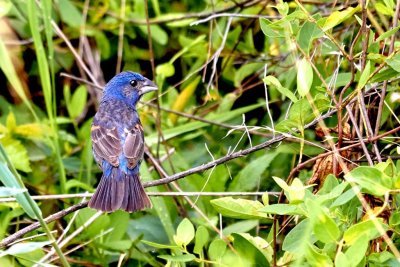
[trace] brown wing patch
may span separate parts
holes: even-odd
[[[121,148],[120,140],[118,137],[118,132],[115,127],[110,129],[105,128],[97,125],[93,125],[91,129],[91,135],[93,143],[93,149],[95,154],[102,159],[106,160],[111,164],[116,167],[120,164],[118,158],[122,151],[122,146]]]
[[[127,130],[126,132],[126,136],[125,143],[123,147],[123,152],[128,161],[128,167],[129,169],[133,169],[143,157],[144,151],[144,146],[143,129],[140,124],[136,124],[131,130]]]

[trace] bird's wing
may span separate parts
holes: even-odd
[[[143,157],[144,151],[144,138],[143,129],[140,123],[137,123],[134,127],[129,130],[126,130],[126,135],[125,142],[123,146],[123,152],[128,161],[128,167],[129,169],[133,169],[139,162]]]
[[[91,130],[91,136],[93,143],[93,149],[95,157],[104,159],[114,166],[116,167],[119,166],[119,156],[122,151],[122,147],[117,129],[116,127],[110,128],[106,128],[99,125],[93,124]],[[99,164],[102,162],[98,162]]]

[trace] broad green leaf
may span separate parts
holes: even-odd
[[[228,191],[243,191],[254,190],[260,182],[262,178],[262,175],[268,167],[278,154],[276,151],[269,151],[262,156],[252,160],[252,161],[243,168],[233,180],[229,187]]]
[[[156,74],[162,76],[166,78],[169,77],[173,76],[175,73],[175,67],[170,62],[166,62],[166,63],[161,64],[156,67]]]
[[[348,228],[344,233],[343,239],[345,240],[347,246],[348,245],[349,246],[355,243],[360,238],[364,238],[364,235],[368,240],[372,240],[380,236],[385,232],[387,231],[388,227],[387,225],[383,223],[382,219],[377,219],[375,222],[371,220],[363,221],[353,225]],[[381,233],[378,229],[379,227],[382,232]]]
[[[312,44],[314,40],[315,39],[323,37],[323,33],[314,22],[312,22],[306,21],[302,27],[301,28],[297,36],[297,39],[300,47],[307,53],[309,53]]]
[[[336,266],[341,266],[352,267],[351,262],[347,257],[342,251],[339,251],[336,256],[335,258],[335,262]]]
[[[264,207],[260,202],[244,199],[234,199],[231,197],[225,197],[223,198],[215,199],[210,201],[210,202],[217,212],[221,213],[223,216],[240,219],[249,219],[266,218],[270,218],[264,213],[258,211]]]
[[[110,219],[110,223],[108,226],[109,228],[113,228],[113,231],[111,232],[104,238],[107,245],[110,246],[108,243],[113,242],[115,242],[123,239],[127,231],[127,229],[129,221],[129,214],[126,212],[119,210],[114,212],[109,215]]]
[[[308,213],[308,217],[309,217],[313,225],[313,229],[314,233],[318,239],[322,242],[326,243],[335,242],[340,238],[340,232],[339,228],[335,222],[325,211],[317,202],[310,199],[308,199],[305,201]]]
[[[26,191],[27,191],[26,189],[18,188],[6,187],[0,186],[0,197],[8,197],[17,195]]]
[[[272,86],[278,90],[283,96],[288,97],[291,101],[296,102],[298,101],[297,97],[288,89],[282,86],[278,79],[276,77],[272,76],[268,76],[263,79],[264,83],[268,86]]]
[[[391,182],[392,184],[391,178],[382,172],[377,169],[373,167],[365,166],[360,166],[345,175],[346,180],[349,182],[353,182],[359,185],[366,191],[374,195],[378,196],[382,196],[392,188]]]
[[[42,242],[29,242],[23,243],[23,242],[12,245],[11,247],[4,251],[0,252],[0,257],[2,257],[6,255],[15,255],[28,253],[38,249],[40,249],[45,246],[49,245],[53,242],[49,241],[44,241]]]
[[[351,245],[349,247],[346,251],[345,254],[347,259],[351,259],[351,266],[357,266],[362,260],[365,256],[368,248],[369,246],[369,240],[366,235],[362,235]]]
[[[283,242],[282,246],[282,250],[290,252],[299,256],[304,255],[307,248],[307,242],[311,239],[312,235],[312,225],[310,221],[310,219],[306,218],[297,224],[286,236]]]
[[[285,181],[277,177],[273,177],[273,178],[278,185],[283,189],[285,194],[288,198],[290,204],[296,204],[302,202],[304,198],[305,194],[305,189],[309,187],[312,187],[312,185],[304,186],[301,181],[297,178],[294,179],[291,185],[287,185]]]
[[[222,231],[225,236],[227,236],[235,232],[248,232],[250,231],[259,225],[259,220],[240,220],[240,221],[230,224],[223,229],[223,231]]]
[[[396,266],[398,265],[398,261],[394,255],[388,251],[383,251],[379,253],[371,253],[368,257],[368,263],[372,264],[370,265],[373,266],[377,267],[380,266]]]
[[[169,261],[174,262],[188,262],[192,261],[196,259],[196,256],[192,254],[185,254],[183,255],[160,255],[156,257]]]
[[[334,189],[328,190],[331,191],[325,194],[318,194],[316,200],[318,202],[321,204],[322,204],[326,201],[335,199],[335,201],[336,201],[338,197],[342,196],[344,194],[342,194],[345,189],[349,184],[347,182],[343,182],[332,188]],[[330,177],[334,177],[333,175]],[[336,181],[336,178],[332,178],[335,179]],[[321,193],[321,190],[320,191]]]
[[[398,72],[400,72],[400,53],[398,54],[397,54],[390,58],[386,60],[386,64],[390,66],[393,69]]]
[[[307,243],[308,245],[308,249],[306,249],[306,254],[305,254],[307,261],[308,264],[310,264],[310,266],[321,267],[326,267],[333,266],[332,259],[331,261],[330,257],[323,252],[318,250],[317,248],[309,243]]]
[[[265,35],[271,38],[276,38],[285,37],[285,34],[284,29],[281,25],[277,23],[273,23],[269,20],[268,19],[260,18],[259,20],[261,29],[264,34]]]
[[[338,25],[344,21],[348,19],[353,16],[353,14],[359,11],[361,7],[357,6],[356,8],[350,7],[342,11],[336,11],[332,13],[327,17],[329,18],[324,19],[324,23],[322,27],[323,31],[327,31]]]
[[[352,200],[356,195],[356,193],[360,192],[360,188],[356,186],[348,190],[335,199],[331,206],[330,206],[331,208],[343,205]]]
[[[155,24],[151,25],[150,24],[150,28],[152,39],[153,41],[158,44],[164,46],[168,43],[168,35],[163,28],[162,28],[158,25],[153,25]],[[148,34],[147,30],[147,26],[142,26],[142,25],[138,27],[143,34],[146,35],[146,39]]]
[[[86,86],[80,85],[75,91],[68,106],[67,107],[69,106],[68,111],[72,119],[73,118],[74,119],[81,115],[85,107],[87,100],[87,90]]]
[[[239,234],[233,233],[232,235],[233,239],[234,237],[233,246],[242,258],[247,259],[248,264],[252,263],[252,265],[263,266],[270,266],[266,257],[262,251],[251,237],[252,236],[247,236],[247,239],[245,234]],[[263,245],[268,245],[268,243],[264,241],[266,244]]]
[[[369,76],[371,72],[371,65],[370,61],[368,61],[365,67],[365,68],[361,74],[358,85],[357,84],[357,89],[359,90],[363,88],[366,84],[368,81]]]
[[[58,1],[60,14],[61,15],[61,19],[68,25],[75,28],[80,28],[83,21],[82,12],[78,10],[74,4],[72,4],[70,0],[60,0]]]
[[[209,233],[207,229],[203,226],[201,225],[197,228],[195,238],[195,245],[193,251],[193,252],[197,254],[201,254],[202,251],[204,246],[205,246],[208,241],[209,237]]]
[[[300,206],[299,205],[285,204],[272,204],[274,205],[270,205],[266,206],[259,210],[260,212],[264,212],[268,214],[288,215],[306,215],[306,213],[304,209],[300,208]]]
[[[3,138],[5,139],[0,139],[0,143],[3,144],[5,150],[9,158],[16,169],[22,171],[27,172],[31,172],[30,162],[29,161],[28,152],[26,148],[19,140],[15,139],[7,138]]]
[[[177,245],[181,247],[186,247],[193,239],[195,235],[195,232],[193,224],[186,218],[184,218],[179,225],[177,229],[176,235],[174,235],[174,240]]]
[[[223,256],[227,248],[227,244],[222,240],[220,239],[214,239],[216,240],[212,241],[208,249],[208,254],[211,260],[217,260]]]
[[[310,63],[307,59],[303,58],[297,62],[297,88],[299,95],[303,97],[308,94],[311,88],[311,86],[313,82],[313,71],[312,67]]]
[[[390,216],[389,220],[389,224],[391,227],[400,225],[400,211],[397,211],[393,212]]]

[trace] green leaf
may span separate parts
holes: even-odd
[[[28,152],[26,148],[19,140],[9,138],[5,138],[1,140],[1,144],[3,144],[5,150],[9,158],[16,169],[22,171],[27,172],[31,172],[32,170],[30,166],[29,158],[28,156]]]
[[[269,218],[265,213],[257,211],[264,207],[260,202],[244,199],[234,199],[231,197],[225,197],[223,198],[215,199],[210,201],[210,202],[217,212],[221,213],[223,216],[240,219],[248,219],[265,218]]]
[[[339,197],[335,199],[331,206],[330,206],[331,208],[343,205],[350,201],[356,196],[356,192],[360,192],[360,188],[356,186],[355,186],[339,196]]]
[[[7,164],[3,159],[1,155],[0,156],[0,179],[3,184],[8,187],[22,189],[22,190],[26,190],[26,188],[17,181],[17,179],[10,170]],[[28,200],[26,196],[22,194],[17,194],[16,197],[17,201],[28,215],[32,218],[37,218],[33,209]]]
[[[357,84],[357,89],[360,90],[365,86],[368,81],[369,76],[371,71],[371,65],[370,61],[368,61],[365,67],[365,68],[361,74],[358,85]]]
[[[349,182],[353,182],[361,186],[365,191],[370,193],[376,196],[382,196],[392,188],[391,182],[391,178],[382,172],[377,169],[373,167],[365,166],[361,166],[354,169],[350,172],[345,175],[345,179]]]
[[[270,164],[275,158],[279,154],[276,150],[275,152],[270,151],[269,153],[265,153],[264,155],[253,160],[243,168],[233,180],[229,187],[228,191],[249,191],[255,189],[262,179],[262,175],[269,166]]]
[[[262,63],[253,63],[249,64],[243,64],[236,72],[234,79],[234,83],[235,87],[239,87],[240,86],[242,81],[248,76],[252,74],[254,74],[259,70],[263,68],[264,64]]]
[[[357,6],[356,8],[350,7],[342,11],[336,11],[332,13],[326,19],[322,19],[319,21],[324,21],[324,23],[322,27],[323,31],[327,31],[331,29],[346,20],[353,16],[353,14],[359,11],[361,7]]]
[[[379,42],[385,39],[390,37],[394,34],[395,34],[399,31],[400,27],[400,25],[380,35],[375,41],[375,42]]]
[[[186,247],[193,239],[195,235],[195,232],[193,224],[186,218],[184,218],[178,226],[176,235],[174,235],[174,240],[177,245],[181,247]]]
[[[143,243],[156,248],[165,249],[178,249],[179,247],[180,246],[173,245],[169,245],[156,243],[151,241],[143,240],[140,241],[143,242]]]
[[[362,260],[365,256],[368,248],[369,246],[369,241],[366,235],[362,235],[351,245],[349,247],[345,253],[347,259],[351,259],[351,266],[357,266]]]
[[[195,239],[195,246],[193,250],[193,252],[197,254],[201,254],[203,248],[208,241],[209,237],[209,233],[207,229],[204,226],[200,225],[197,230],[196,232]]]
[[[297,88],[299,95],[303,97],[308,94],[311,88],[311,86],[313,82],[313,71],[312,67],[310,63],[307,59],[303,58],[301,60],[297,62]]]
[[[307,248],[306,244],[307,244],[308,240],[310,240],[312,231],[312,224],[310,223],[310,219],[307,218],[298,223],[286,236],[283,242],[282,249],[285,251],[290,252],[299,256],[304,255]]]
[[[49,241],[45,241],[41,242],[34,242],[18,243],[11,246],[11,247],[4,251],[0,252],[0,257],[2,257],[6,255],[15,255],[28,253],[38,249],[40,249],[45,246],[49,245],[53,242]]]
[[[166,78],[169,77],[173,76],[175,73],[175,68],[172,63],[168,62],[161,64],[156,67],[156,74],[162,76]]]
[[[335,262],[336,266],[344,266],[348,267],[352,266],[351,263],[351,262],[347,257],[342,251],[339,251],[336,256],[335,258]]]
[[[393,69],[398,72],[400,72],[400,54],[397,54],[392,57],[386,60],[386,64],[390,66]]]
[[[210,245],[208,250],[208,254],[211,260],[217,260],[221,258],[224,255],[227,248],[227,245],[223,240],[219,239],[215,239]]]
[[[394,10],[388,7],[382,3],[380,2],[379,2],[375,4],[375,7],[379,14],[380,13],[384,15],[391,16],[393,16],[394,12]]]
[[[277,177],[273,177],[273,178],[278,185],[284,190],[284,192],[288,199],[290,204],[296,204],[302,202],[304,199],[305,193],[305,189],[309,187],[312,187],[312,185],[304,186],[301,181],[297,178],[294,179],[291,185],[287,185],[285,181]]]
[[[375,222],[371,220],[364,221],[353,225],[348,228],[344,233],[343,238],[348,246],[349,246],[355,243],[360,238],[364,238],[364,235],[368,240],[372,240],[380,236],[385,232],[387,231],[388,227],[387,225],[383,223],[382,219],[377,219]],[[380,228],[383,232],[381,232],[376,228]]]
[[[340,235],[340,231],[334,220],[330,217],[328,215],[322,207],[315,201],[310,199],[306,199],[306,205],[309,217],[313,225],[313,230],[315,235],[321,242],[328,243],[335,242],[339,239]]]
[[[82,85],[80,85],[75,91],[72,97],[70,102],[67,106],[70,117],[74,119],[80,116],[84,109],[87,101],[87,90],[86,86]]]
[[[188,262],[192,261],[196,259],[196,256],[192,254],[185,254],[183,255],[160,255],[156,257],[169,261],[174,262]]]
[[[82,16],[82,12],[81,12],[68,0],[59,0],[58,2],[61,19],[68,25],[75,28],[80,28],[83,20]]]
[[[312,43],[315,39],[323,37],[323,33],[318,27],[315,23],[307,21],[306,21],[301,28],[297,36],[297,39],[300,47],[307,53],[309,53]]]
[[[5,197],[14,196],[24,192],[28,190],[20,188],[18,188],[6,187],[0,186],[0,197]]]
[[[288,215],[306,215],[306,214],[303,208],[302,210],[299,205],[285,204],[272,204],[274,205],[270,205],[266,206],[259,210],[260,212],[264,212],[269,214]]]
[[[288,89],[282,86],[280,82],[276,77],[272,76],[268,76],[263,79],[264,83],[268,86],[272,86],[278,90],[283,96],[288,97],[291,101],[296,102],[298,101],[297,97]]]
[[[306,244],[308,244],[308,248],[305,255],[307,260],[307,262],[310,266],[321,267],[326,267],[333,266],[332,260],[324,253],[317,250],[317,248],[309,243]]]
[[[261,267],[264,266],[270,266],[266,257],[262,251],[257,245],[254,241],[252,237],[247,234],[239,234],[233,233],[232,235],[233,239],[234,237],[233,246],[242,258],[247,259],[248,264],[252,263],[252,266],[256,265]],[[266,246],[268,246],[268,243],[264,241]]]
[[[261,29],[264,34],[265,35],[271,38],[276,38],[285,37],[285,33],[282,26],[278,23],[273,23],[269,20],[268,19],[260,18],[259,20]]]
[[[248,232],[250,231],[259,225],[259,220],[243,220],[230,224],[223,229],[223,231],[222,231],[225,236],[227,236],[235,232]]]

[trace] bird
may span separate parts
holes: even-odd
[[[124,71],[113,77],[105,86],[98,110],[94,117],[91,128],[91,132],[92,148],[95,161],[103,171],[101,179],[94,194],[91,198],[88,204],[89,207],[104,212],[112,212],[119,209],[129,212],[133,212],[153,207],[151,202],[144,189],[139,176],[139,171],[144,152],[144,132],[136,107],[136,105],[143,95],[147,93],[158,89],[155,83],[139,74],[131,71]]]

